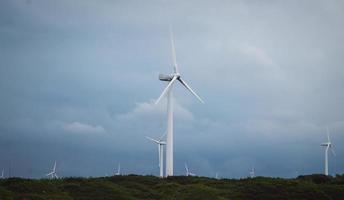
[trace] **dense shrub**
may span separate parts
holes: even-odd
[[[314,175],[300,176],[295,179],[287,179],[262,177],[242,179],[223,179],[219,180],[203,177],[194,177],[176,176],[163,179],[151,176],[139,176],[135,175],[92,178],[66,178],[54,180],[43,179],[37,180],[14,178],[0,180],[0,200],[15,199],[39,200],[42,199],[56,200],[63,199],[70,200],[74,199],[79,200],[96,199],[136,200],[140,199],[179,200],[185,199],[190,200],[195,199],[199,200],[249,199],[265,200],[274,199],[344,199],[344,175],[338,175],[331,177],[316,174]]]

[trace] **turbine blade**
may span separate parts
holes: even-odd
[[[56,161],[55,161],[53,169],[54,173],[56,170]]]
[[[179,73],[176,57],[175,45],[174,44],[174,37],[172,25],[170,24],[169,28],[170,36],[171,47],[172,59],[174,71],[174,73]]]
[[[328,142],[331,143],[330,140],[329,131],[328,127],[326,127],[327,129],[327,134]]]
[[[336,156],[336,154],[332,147],[330,147],[331,153],[332,151],[333,156]]]
[[[166,136],[167,132],[166,130],[163,135],[159,138],[159,142],[161,142],[164,137]]]
[[[147,139],[152,141],[156,143],[159,143],[159,141],[154,139],[147,136],[146,137]]]
[[[155,103],[156,104],[158,104],[163,97],[164,97],[171,87],[173,83],[174,83],[177,78],[175,75],[172,80],[171,80],[167,86],[163,91],[159,98],[158,99]]]
[[[189,173],[189,171],[186,163],[185,162],[185,168],[188,175]]]
[[[204,102],[191,88],[183,79],[179,77],[178,80],[183,84],[181,85],[185,85],[183,86],[187,88],[185,89],[188,89],[201,103],[205,103]]]
[[[45,175],[48,176],[49,176],[53,174],[55,172],[51,172],[47,174]]]

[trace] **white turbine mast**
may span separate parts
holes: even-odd
[[[159,164],[160,175],[159,173],[159,175],[161,178],[164,177],[163,167],[164,159],[163,152],[164,154],[164,148],[163,146],[167,144],[165,143],[167,142],[163,141],[163,139],[166,134],[167,133],[163,134],[160,138],[160,139],[157,140],[149,137],[146,137],[147,139],[152,141],[158,145]]]
[[[121,166],[119,162],[118,166],[117,171],[115,174],[116,176],[120,176],[121,174]]]
[[[327,132],[327,142],[321,144],[321,146],[327,147],[325,149],[325,166],[324,173],[327,177],[329,173],[328,172],[328,150],[330,149],[332,153],[335,156],[336,155],[333,149],[333,146],[330,139],[329,131],[328,127],[326,127],[327,129],[326,128]]]
[[[176,81],[178,81],[188,90],[202,103],[204,103],[204,102],[191,88],[181,77],[178,67],[176,58],[176,54],[173,34],[172,27],[170,24],[170,38],[172,55],[173,69],[173,73],[171,74],[166,75],[160,74],[158,78],[162,81],[166,81],[169,83],[168,84],[161,94],[160,96],[154,104],[158,104],[163,97],[167,96],[167,128],[166,149],[166,176],[173,176],[173,97],[172,99],[173,94],[172,92],[173,86]]]
[[[189,171],[187,164],[185,163],[186,176],[195,176],[197,175]]]
[[[52,171],[49,173],[45,175],[51,178],[51,179],[58,178],[56,170],[56,162],[55,160],[54,165]]]
[[[4,179],[4,169],[2,169],[2,173],[1,174],[0,179]]]

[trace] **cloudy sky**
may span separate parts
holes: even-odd
[[[184,174],[184,162],[188,163],[190,171],[203,176],[214,176],[217,171],[221,177],[247,177],[251,167],[255,167],[257,175],[268,176],[293,177],[302,174],[319,173],[323,171],[324,150],[319,144],[326,141],[326,126],[328,126],[337,156],[330,156],[330,174],[344,173],[344,65],[344,2],[339,0],[266,0],[260,1],[246,0],[178,1],[148,0],[104,0],[100,1],[82,0],[0,0],[0,168],[5,168],[5,175],[40,178],[49,171],[56,159],[60,176],[102,176],[113,173],[120,162],[124,173],[147,174],[158,175],[158,162],[157,147],[144,137],[159,137],[166,130],[166,101],[157,106],[152,103],[158,98],[166,83],[158,81],[158,74],[172,72],[168,27],[169,21],[173,24],[178,62],[182,75],[204,100],[206,104],[201,104],[180,85],[175,86],[175,174]]]

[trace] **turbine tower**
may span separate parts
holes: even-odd
[[[332,153],[335,156],[336,155],[333,149],[333,146],[330,140],[329,131],[328,126],[327,129],[327,137],[328,141],[326,143],[322,143],[321,146],[327,147],[325,149],[325,169],[324,173],[327,177],[328,175],[328,150],[330,149]]]
[[[118,166],[117,171],[115,174],[116,176],[120,176],[121,175],[120,170],[121,170],[121,166],[119,162]]]
[[[197,175],[189,171],[187,164],[185,163],[186,176],[195,176]]]
[[[148,139],[152,141],[157,144],[158,144],[158,148],[159,162],[160,176],[161,178],[164,177],[163,170],[163,165],[164,167],[163,162],[164,162],[163,151],[163,146],[166,145],[166,142],[162,141],[162,139],[165,135],[165,134],[161,136],[159,140],[156,140],[149,137],[145,137]]]
[[[173,176],[173,91],[172,93],[173,86],[176,81],[178,81],[188,90],[202,103],[204,103],[204,102],[190,87],[181,77],[181,75],[179,72],[177,63],[176,59],[176,55],[173,35],[172,26],[170,26],[170,38],[172,55],[173,69],[173,73],[168,75],[159,74],[159,79],[162,81],[166,81],[169,83],[168,84],[158,99],[154,104],[158,104],[163,97],[167,96],[167,128],[166,149],[166,176]]]
[[[2,173],[1,174],[0,179],[4,179],[4,169],[2,169]]]
[[[56,161],[55,161],[52,171],[50,173],[46,174],[46,176],[50,176],[51,179],[58,178],[56,171]]]

